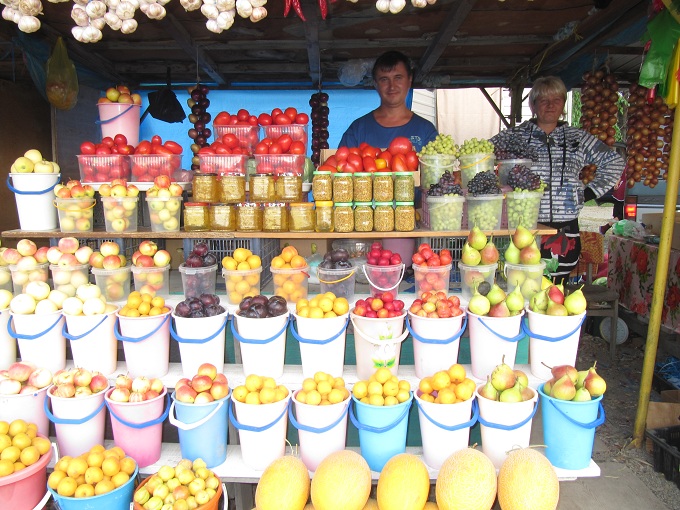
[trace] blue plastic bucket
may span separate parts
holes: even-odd
[[[67,497],[59,495],[57,492],[48,487],[49,492],[51,493],[61,510],[129,510],[132,501],[138,469],[137,467],[126,483],[112,491],[102,495],[84,498]]]
[[[228,404],[231,393],[231,389],[226,397],[206,404],[184,403],[176,399],[175,392],[171,395],[172,399],[169,416],[170,423],[178,428],[180,446],[182,457],[193,461],[199,458],[204,460],[208,468],[212,468],[221,464],[225,461],[227,454],[227,429],[228,423],[227,416]]]
[[[545,455],[555,467],[573,470],[587,468],[591,460],[596,428],[605,422],[605,413],[602,403],[602,396],[590,401],[580,402],[575,402],[556,399],[545,394],[542,385],[538,389],[540,397],[542,413],[544,442],[546,446]]]
[[[349,412],[351,421],[359,431],[359,439],[361,454],[367,462],[372,471],[380,472],[389,459],[401,453],[405,453],[409,410],[413,399],[412,391],[408,401],[394,406],[376,406],[362,403],[352,396],[354,410],[351,405]]]

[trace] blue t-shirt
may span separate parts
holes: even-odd
[[[406,125],[395,127],[383,127],[374,119],[373,112],[369,113],[353,121],[342,137],[339,146],[358,147],[360,143],[365,142],[372,146],[380,148],[387,148],[389,144],[394,138],[402,136],[410,139],[416,151],[420,151],[424,145],[435,139],[438,133],[433,124],[415,113]]]

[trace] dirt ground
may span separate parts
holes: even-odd
[[[582,369],[589,367],[597,360],[598,373],[604,377],[607,383],[607,390],[603,402],[606,412],[606,421],[597,431],[597,436],[606,446],[594,454],[595,463],[607,461],[625,463],[652,492],[672,510],[680,509],[680,490],[676,484],[665,479],[663,473],[653,471],[653,456],[645,447],[638,449],[631,446],[639,393],[639,387],[643,363],[645,339],[634,332],[632,327],[627,342],[618,346],[617,358],[612,362],[609,352],[609,343],[598,336],[597,328],[588,324],[586,330],[591,332],[583,335],[578,354],[577,368]],[[662,342],[657,359],[665,359]],[[651,400],[660,400],[660,395],[653,390]]]

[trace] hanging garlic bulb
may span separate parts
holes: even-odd
[[[201,8],[202,0],[180,0],[180,4],[184,7],[186,11],[193,11]]]
[[[376,3],[376,9],[381,12],[384,13],[388,13],[390,9],[390,0],[377,0]]]
[[[71,17],[76,24],[81,27],[85,27],[89,25],[89,17],[85,9],[77,5],[73,5],[71,15]]]
[[[254,23],[255,23],[263,19],[267,16],[267,11],[265,7],[260,6],[258,7],[253,8],[251,16],[248,18]]]
[[[136,20],[132,19],[126,19],[122,21],[121,32],[125,34],[129,34],[134,32],[137,28],[138,24]]]
[[[427,0],[411,0],[411,3],[414,7],[419,8],[423,8],[427,6]]]
[[[86,5],[85,10],[90,18],[94,19],[103,17],[107,10],[107,6],[103,1],[99,0],[94,0]]]
[[[163,6],[167,4],[170,0],[157,0],[157,3]]]
[[[88,1],[89,0],[73,0],[74,4],[76,4],[84,7],[87,5]]]
[[[128,20],[134,18],[135,8],[129,1],[121,1],[115,11],[118,16],[121,20]]]
[[[216,20],[214,19],[208,19],[206,22],[206,26],[208,30],[212,32],[217,34],[222,33],[223,29],[219,27]]]
[[[220,13],[216,20],[218,27],[223,30],[227,30],[233,25],[236,14],[235,9],[231,9]]]
[[[84,41],[89,43],[98,42],[102,37],[102,32],[94,26],[90,25],[84,29],[83,33],[83,37]]]
[[[230,10],[234,10],[236,4],[235,0],[216,0],[215,6],[222,12]]]
[[[237,12],[240,16],[244,18],[248,18],[252,13],[253,8],[249,0],[236,0],[236,8]]]
[[[151,19],[159,20],[165,17],[166,13],[166,9],[161,5],[157,3],[153,3],[148,6],[147,16]]]
[[[117,31],[121,29],[122,25],[122,20],[113,12],[107,12],[104,17],[106,24],[113,30]]]
[[[254,10],[254,8],[256,8],[265,6],[267,2],[267,0],[250,0],[250,3]]]
[[[33,16],[22,15],[18,22],[18,27],[22,32],[27,33],[31,33],[36,31],[40,29],[41,23],[37,17]]]
[[[21,13],[28,16],[36,16],[41,13],[43,8],[42,5],[41,0],[21,0],[19,3],[18,8]]]
[[[99,30],[103,30],[106,25],[106,20],[102,17],[98,18],[91,19],[90,24],[95,27]]]
[[[5,6],[2,12],[2,18],[8,21],[13,21],[14,19],[15,13],[19,14],[17,10],[11,7],[7,6]]]
[[[436,0],[427,0],[428,5],[434,5],[436,2]]]
[[[201,6],[201,12],[206,18],[211,19],[216,19],[220,13],[219,9],[214,5],[210,5],[205,3]]]
[[[150,4],[150,3],[144,1],[140,3],[140,9],[142,13],[148,16],[148,11]]]
[[[75,39],[79,42],[83,42],[83,32],[85,28],[80,26],[76,26],[71,28],[71,31]]]
[[[135,10],[139,8],[139,0],[127,0],[133,7]]]
[[[108,5],[109,9],[109,11],[115,11],[115,10],[118,6],[120,2],[120,0],[107,0],[105,3]]]
[[[404,8],[406,4],[406,0],[390,0],[389,10],[391,14],[396,14],[402,11]]]

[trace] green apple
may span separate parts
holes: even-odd
[[[16,173],[31,173],[34,168],[34,162],[30,159],[23,156],[16,159],[11,168],[11,172]]]

